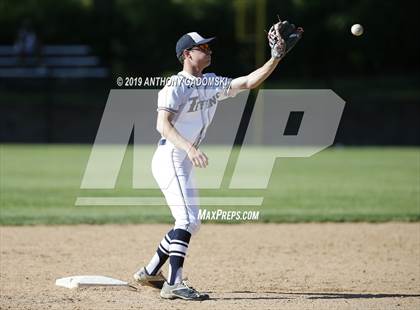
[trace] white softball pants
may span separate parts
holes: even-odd
[[[186,230],[193,235],[198,231],[200,226],[199,211],[199,201],[198,192],[194,182],[193,165],[187,156],[186,152],[174,147],[169,141],[164,145],[159,145],[153,157],[152,164],[152,173],[160,188],[164,195],[173,217],[175,221],[174,229],[181,229]]]

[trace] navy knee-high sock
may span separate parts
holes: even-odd
[[[173,286],[176,283],[180,283],[182,280],[182,270],[185,257],[188,247],[190,241],[191,235],[188,231],[181,229],[175,229],[174,232],[173,237],[170,244],[169,251],[169,262],[170,262],[168,278],[168,283]]]
[[[169,256],[169,250],[171,241],[173,238],[174,234],[174,230],[172,228],[164,237],[160,243],[158,247],[156,252],[149,263],[146,267],[146,272],[150,275],[156,275],[156,274],[161,268],[167,260]]]

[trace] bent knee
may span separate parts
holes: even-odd
[[[174,229],[182,229],[187,231],[192,235],[196,234],[199,230],[201,225],[201,222],[198,218],[193,220],[188,221],[180,220],[182,221],[177,221],[176,220]]]
[[[191,221],[189,227],[188,231],[192,234],[190,235],[194,235],[197,234],[201,226],[201,222],[198,218],[196,221],[192,222]]]

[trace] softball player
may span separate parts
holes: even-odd
[[[201,293],[186,284],[182,279],[183,265],[191,237],[196,234],[200,226],[198,193],[194,181],[194,168],[205,168],[208,164],[208,158],[199,148],[214,115],[219,101],[234,96],[242,90],[258,87],[273,71],[281,59],[297,42],[302,36],[303,30],[286,21],[277,23],[271,27],[268,36],[272,57],[263,66],[246,76],[230,79],[219,77],[212,73],[203,73],[204,69],[210,65],[212,52],[209,45],[214,38],[205,39],[196,32],[187,33],[180,38],[176,45],[176,54],[184,69],[176,75],[172,76],[169,82],[158,94],[158,104],[157,129],[162,135],[152,161],[152,172],[164,195],[176,224],[163,238],[149,264],[134,274],[134,279],[141,284],[161,289],[160,297],[170,299],[179,298],[187,300],[204,300],[210,297],[206,294]],[[161,268],[169,257],[169,271],[167,279],[163,276]]]

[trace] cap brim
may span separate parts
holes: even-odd
[[[210,37],[212,38],[205,39],[200,41],[196,43],[195,42],[195,46],[202,44],[208,43],[215,39],[217,37]]]

